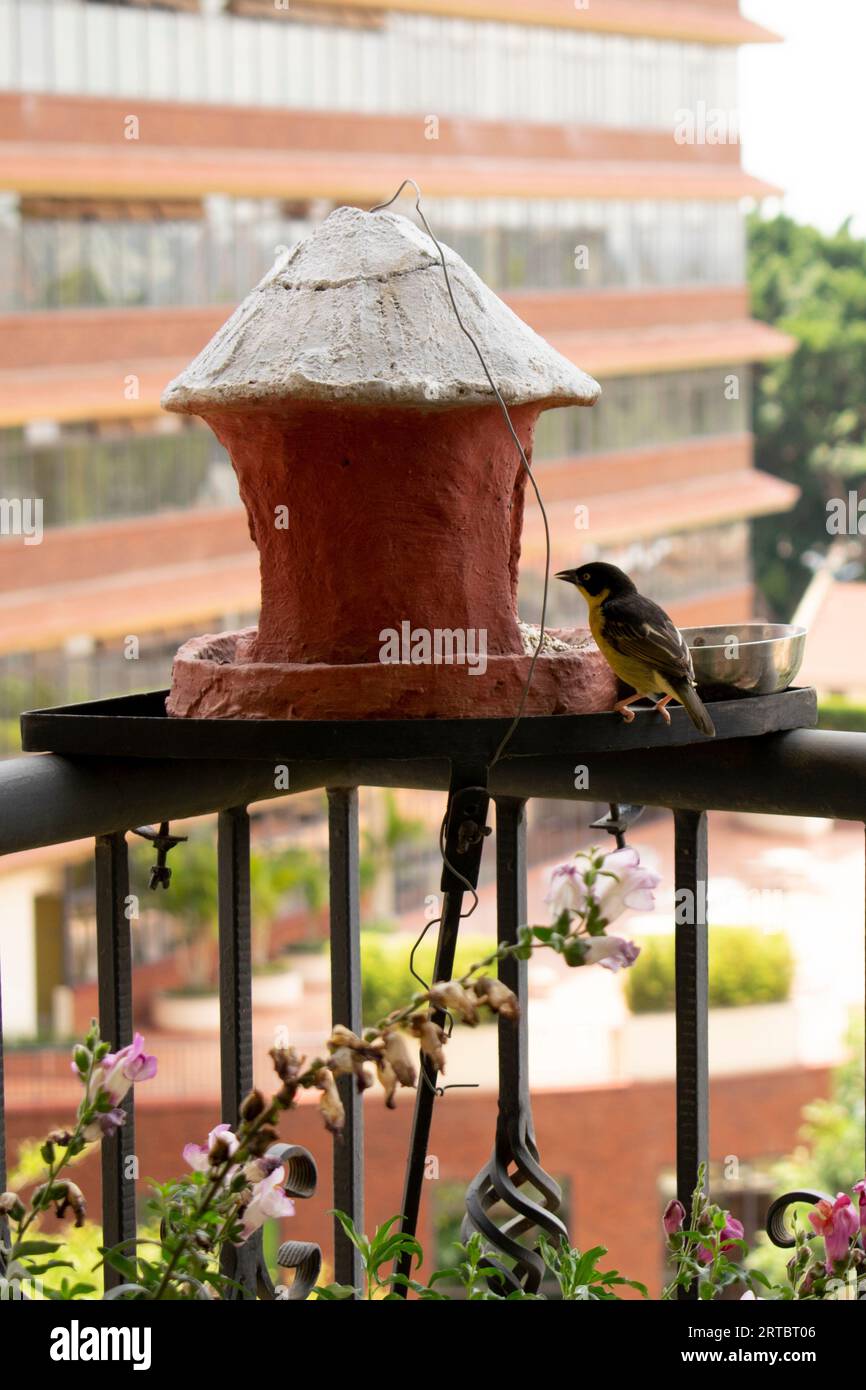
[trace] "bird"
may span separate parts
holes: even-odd
[[[682,704],[694,726],[707,737],[715,736],[715,729],[709,714],[697,693],[692,658],[684,638],[664,610],[653,601],[640,594],[631,578],[616,566],[602,562],[591,562],[570,570],[560,571],[555,577],[576,587],[588,604],[590,628],[595,641],[613,672],[636,692],[632,695],[617,701],[613,708],[630,724],[636,716],[631,704],[643,696],[649,696],[668,725],[671,721],[667,706],[672,698]]]

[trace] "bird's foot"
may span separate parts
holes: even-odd
[[[669,695],[655,705],[655,711],[661,714],[667,726],[671,724],[671,719],[670,714],[666,706],[671,698]]]
[[[629,702],[625,701],[620,701],[613,706],[614,712],[620,713],[624,721],[629,724],[635,720],[635,711],[629,707]]]

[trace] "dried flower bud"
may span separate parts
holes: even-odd
[[[287,1088],[297,1084],[297,1080],[303,1066],[303,1059],[298,1054],[294,1047],[282,1048],[274,1047],[269,1050],[277,1076]]]
[[[73,1137],[72,1131],[61,1128],[55,1128],[47,1136],[47,1142],[68,1148],[72,1141]]]
[[[374,1083],[365,1064],[365,1057],[376,1057],[376,1050],[346,1029],[339,1025],[332,1034],[327,1046],[334,1048],[328,1062],[328,1068],[333,1076],[354,1075],[358,1092],[362,1092]],[[344,1039],[353,1039],[351,1043]]]
[[[248,1184],[255,1184],[270,1176],[281,1164],[281,1160],[275,1156],[266,1153],[244,1164],[243,1175]]]
[[[319,1108],[326,1127],[331,1133],[338,1134],[342,1132],[345,1122],[345,1113],[332,1072],[326,1067],[322,1067],[317,1072],[315,1078],[315,1084],[322,1092]]]
[[[331,1035],[327,1045],[331,1051],[345,1047],[352,1049],[366,1049],[369,1045],[355,1033],[343,1025],[338,1024],[333,1026]]]
[[[250,1152],[255,1155],[263,1155],[272,1144],[278,1142],[279,1136],[274,1128],[268,1126],[261,1126],[248,1140]]]
[[[25,1206],[16,1192],[8,1191],[0,1195],[0,1215],[9,1216],[15,1221],[20,1221],[25,1214]]]
[[[386,1107],[390,1109],[396,1109],[395,1093],[398,1085],[398,1079],[394,1068],[383,1054],[377,1065],[377,1076],[384,1090]]]
[[[265,1098],[259,1090],[253,1088],[242,1102],[240,1109],[241,1118],[248,1123],[252,1123],[264,1113],[266,1106]]]
[[[447,1041],[447,1035],[444,1029],[427,1016],[418,1014],[413,1016],[410,1021],[413,1033],[418,1037],[422,1053],[432,1061],[436,1069],[444,1073],[445,1069],[445,1058],[444,1045]]]
[[[440,981],[435,983],[429,991],[427,997],[430,1003],[437,1009],[445,1010],[459,1015],[466,1024],[474,1027],[478,1023],[477,1000],[472,992],[466,989],[458,981]]]
[[[402,1032],[397,1029],[389,1029],[383,1034],[384,1050],[384,1057],[393,1069],[400,1084],[406,1087],[415,1087],[417,1078],[416,1067]]]
[[[481,976],[473,981],[473,990],[480,1002],[485,1003],[494,1012],[512,1020],[518,1020],[520,1011],[518,999],[514,992],[497,979],[489,976]]]
[[[76,1184],[67,1180],[52,1185],[52,1199],[56,1201],[55,1211],[59,1218],[64,1217],[68,1209],[74,1214],[76,1228],[84,1225],[86,1214],[86,1204],[83,1192]]]

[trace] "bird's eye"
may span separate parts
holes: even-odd
[[[585,582],[589,580],[591,576],[586,572],[581,575],[581,579]]]

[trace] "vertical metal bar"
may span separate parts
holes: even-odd
[[[496,798],[496,853],[498,944],[516,945],[519,927],[527,922],[526,850],[526,815],[524,801]],[[510,957],[500,962],[498,972],[500,980],[517,995],[521,1010],[518,1022],[504,1018],[498,1018],[499,1084],[500,1118],[516,1125],[529,1114],[527,988],[528,962]]]
[[[446,818],[445,849],[446,864],[442,876],[443,902],[433,974],[434,981],[451,979],[466,884],[477,885],[489,799],[485,788],[486,769],[453,767]],[[434,1103],[437,1092],[437,1070],[427,1056],[422,1057],[403,1193],[401,1230],[413,1234],[417,1231]],[[408,1275],[411,1268],[411,1256],[397,1260],[397,1272]],[[433,1020],[441,1025],[446,1021],[444,1012],[437,1010],[432,1013]]]
[[[708,858],[706,812],[676,811],[674,815],[675,835],[675,870],[676,1070],[676,1134],[677,1196],[688,1213],[698,1178],[698,1169],[708,1158],[708,954],[707,899]],[[697,1282],[679,1292],[682,1299],[697,1299]]]
[[[129,881],[127,844],[123,832],[97,837],[95,844],[95,871],[99,1025],[102,1038],[110,1042],[114,1052],[127,1045],[133,1037],[131,928],[128,913]],[[135,1187],[133,1155],[135,1151],[133,1094],[131,1090],[120,1107],[126,1112],[126,1122],[113,1137],[103,1139],[101,1147],[103,1231],[104,1245],[111,1247],[134,1238],[136,1232]],[[105,1264],[104,1269],[105,1288],[109,1289],[122,1282],[122,1276]]]
[[[233,807],[218,814],[218,904],[220,1011],[221,1120],[235,1128],[241,1102],[252,1086],[251,922],[249,866],[250,840],[249,818],[245,807]]]
[[[362,1027],[360,942],[358,793],[356,788],[328,789],[331,974],[332,1020],[359,1034]],[[352,1077],[340,1077],[337,1083],[345,1109],[346,1121],[342,1142],[333,1146],[333,1207],[348,1214],[358,1229],[363,1230],[364,1210],[364,1155],[362,1099]],[[334,1218],[335,1280],[359,1288],[363,1279],[363,1267],[360,1255],[345,1234],[339,1221]]]
[[[252,1087],[253,1072],[252,1059],[251,929],[249,856],[250,852],[249,816],[245,807],[234,807],[218,813],[218,917],[219,939],[221,1104],[221,1120],[236,1128],[241,1102]],[[257,1287],[262,1244],[260,1231],[238,1249],[227,1247],[223,1251],[222,1270],[252,1295]],[[229,1298],[242,1296],[227,1293]]]

